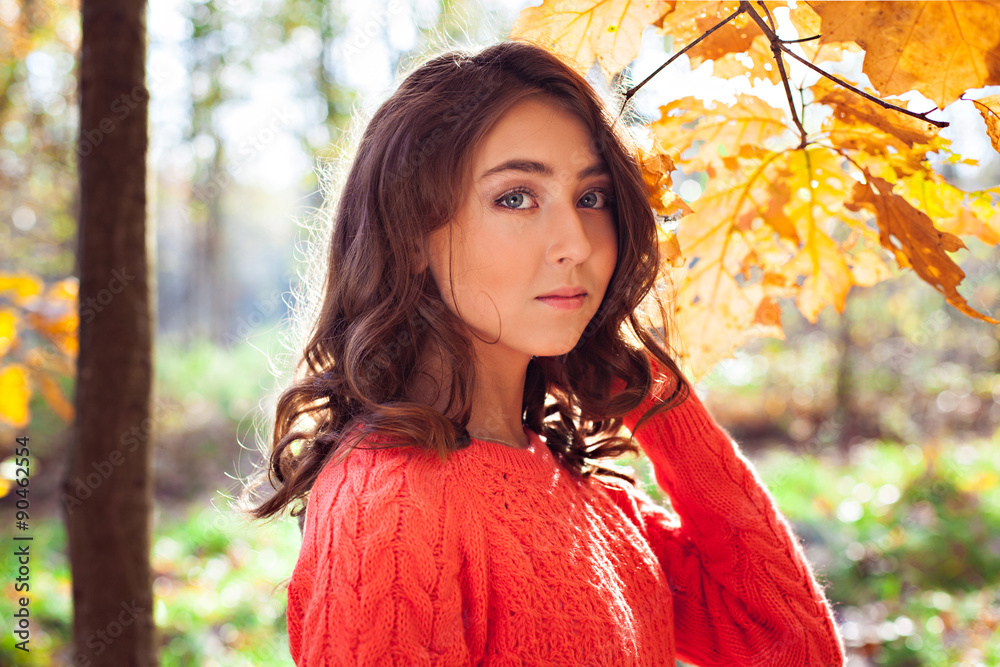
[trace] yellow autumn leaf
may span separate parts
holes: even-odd
[[[958,99],[968,89],[1000,84],[1000,41],[998,37],[998,19],[1000,4],[994,1],[957,1],[887,2],[809,2],[810,7],[821,17],[821,43],[854,41],[865,50],[863,71],[882,96],[897,95],[916,89],[940,108]]]
[[[847,252],[832,236],[836,221],[859,228],[856,233],[863,234],[866,230],[852,218],[846,217],[844,198],[854,181],[842,170],[843,156],[827,148],[815,145],[786,153],[778,163],[775,177],[783,204],[781,215],[776,219],[768,218],[768,224],[774,225],[777,220],[786,221],[775,230],[798,243],[797,252],[781,270],[789,283],[799,285],[796,295],[796,305],[810,322],[816,322],[820,311],[830,304],[839,312],[843,311],[850,288],[855,283]],[[792,226],[794,236],[789,237],[785,226]]]
[[[901,267],[911,266],[922,279],[942,293],[950,304],[967,315],[994,324],[1000,322],[971,308],[964,297],[957,290],[957,286],[965,276],[964,271],[946,254],[966,247],[958,237],[935,228],[929,216],[914,207],[901,196],[892,192],[892,184],[866,173],[867,183],[856,183],[848,206],[854,210],[864,208],[873,212],[878,226],[882,245],[893,252]]]
[[[759,98],[747,95],[739,95],[733,105],[718,104],[711,107],[692,97],[681,98],[661,107],[661,118],[649,127],[658,142],[682,155],[698,141],[703,142],[696,155],[684,160],[680,166],[687,171],[709,171],[744,146],[757,146],[762,147],[788,136],[788,128],[785,121],[786,112],[771,106]]]
[[[977,100],[972,100],[977,109],[983,117],[986,124],[987,132],[995,151],[1000,152],[1000,95],[993,95],[981,98]]]
[[[938,230],[960,236],[973,236],[990,245],[1000,244],[1000,216],[990,203],[992,196],[989,191],[968,193],[952,185],[934,171],[923,170],[897,180],[893,185],[893,190],[930,217]]]
[[[844,42],[823,43],[819,40],[809,40],[796,45],[804,54],[806,59],[815,64],[822,62],[841,62],[845,53],[852,52],[858,52],[862,49],[852,41]],[[821,35],[821,20],[818,14],[805,2],[797,2],[795,7],[789,12],[790,21],[796,29],[799,39],[805,39]]]
[[[26,314],[25,319],[35,330],[44,335],[64,354],[74,358],[78,352],[79,315],[77,305],[77,282],[74,278],[61,281],[49,287],[46,291],[39,307],[35,308]]]
[[[15,312],[11,310],[0,310],[0,357],[6,354],[15,345],[17,338],[17,316]]]
[[[862,249],[849,257],[853,282],[858,286],[869,287],[892,277],[892,273],[879,254],[870,249]]]
[[[0,420],[19,428],[26,426],[29,420],[29,413],[28,408],[31,392],[28,382],[26,369],[18,364],[10,364],[0,369]]]
[[[627,66],[638,54],[643,30],[655,22],[668,9],[670,4],[654,0],[605,0],[596,2],[583,0],[568,2],[561,0],[546,0],[541,5],[524,9],[519,14],[509,35],[510,39],[535,43],[567,59],[582,74],[587,73],[596,58],[609,79]]]
[[[673,299],[675,325],[679,340],[686,344],[680,348],[680,356],[689,367],[692,378],[702,377],[716,363],[729,355],[750,336],[761,305],[767,295],[762,285],[738,282],[736,276],[740,275],[755,253],[757,230],[752,228],[755,221],[759,223],[770,195],[771,184],[765,173],[777,156],[763,151],[757,155],[747,150],[748,157],[729,161],[732,170],[723,178],[709,179],[708,186],[697,202],[696,211],[678,221],[677,237],[687,263],[674,274],[678,289]],[[773,322],[766,322],[774,332]]]
[[[39,294],[42,290],[42,282],[33,276],[25,274],[0,274],[0,294],[7,292],[12,292],[3,296],[10,296],[16,305],[21,305],[29,299]]]

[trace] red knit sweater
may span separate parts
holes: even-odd
[[[557,666],[674,666],[675,657],[695,665],[841,667],[844,659],[831,611],[784,519],[751,467],[693,393],[684,404],[652,419],[635,433],[680,521],[625,482],[578,478],[560,465],[537,434],[526,430],[531,445],[525,451],[477,439],[444,462],[415,447],[356,450],[342,464],[326,466],[311,491],[300,555],[289,585],[287,616],[291,653],[298,666],[534,665]],[[625,422],[631,428],[650,403],[649,398]]]

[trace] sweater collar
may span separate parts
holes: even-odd
[[[469,446],[455,453],[459,460],[460,465],[480,468],[485,465],[504,471],[532,477],[550,476],[557,467],[555,460],[551,452],[540,436],[525,426],[525,432],[529,440],[527,448],[518,448],[496,442],[473,437]]]

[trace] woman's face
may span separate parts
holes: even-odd
[[[557,356],[571,351],[601,303],[616,264],[617,238],[612,211],[612,181],[601,156],[593,147],[593,136],[579,117],[540,97],[531,97],[514,104],[473,152],[471,186],[451,223],[436,231],[429,237],[429,267],[445,301],[483,340],[496,343],[485,347],[474,339],[477,349],[486,351],[492,359],[526,363],[531,356]]]

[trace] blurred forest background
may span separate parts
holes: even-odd
[[[284,582],[294,565],[300,539],[295,521],[251,525],[229,506],[256,461],[267,409],[289,369],[281,333],[309,234],[298,225],[322,204],[316,166],[332,157],[354,109],[378,103],[401,65],[420,60],[442,43],[482,45],[505,37],[524,2],[249,0],[152,0],[149,11],[150,189],[157,247],[157,292],[154,592],[163,665],[290,665],[284,622]],[[755,340],[698,383],[714,415],[740,442],[803,539],[833,602],[854,666],[1000,665],[1000,341],[997,327],[965,317],[911,273],[853,294],[843,315],[828,309],[811,325],[792,307],[782,313],[788,340]],[[10,632],[0,638],[0,664],[72,665],[70,581],[58,495],[68,437],[65,397],[72,395],[71,349],[60,343],[60,309],[72,301],[75,231],[77,130],[76,69],[81,27],[74,2],[0,0],[0,273],[33,273],[50,288],[37,315],[40,323],[17,353],[48,380],[33,397],[22,427],[0,422],[0,507],[12,517],[13,437],[26,432],[31,437],[36,566],[33,572],[33,651],[16,652]],[[1000,160],[985,141],[981,118],[973,112],[944,132],[979,166],[943,165],[941,174],[963,190],[1000,184]],[[1000,251],[972,241],[956,258],[967,270],[963,291],[971,304],[995,315],[1000,311]],[[654,117],[666,91],[726,99],[732,92],[711,87],[711,61],[692,72],[681,59],[637,96],[637,106]],[[637,80],[665,59],[662,41],[653,38],[632,67]],[[674,180],[685,199],[697,201],[697,176],[678,174]],[[648,468],[630,460],[651,494],[658,495]],[[15,592],[8,581],[0,609],[5,619]]]

